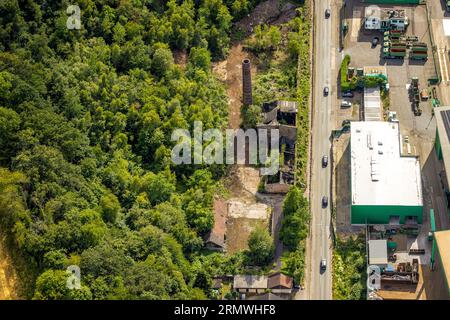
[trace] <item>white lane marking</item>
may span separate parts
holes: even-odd
[[[448,82],[450,80],[449,78],[448,71],[447,60],[446,53],[448,51],[444,49],[446,48],[441,48],[442,52],[442,57],[444,61],[444,66],[445,70],[446,80],[444,81]]]

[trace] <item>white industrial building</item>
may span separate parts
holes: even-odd
[[[402,156],[401,136],[399,130],[399,122],[368,121],[362,122],[351,122],[351,220],[352,224],[401,224],[413,222],[422,223],[422,209],[423,205],[420,164],[418,158],[414,156]]]
[[[408,19],[405,14],[405,10],[401,9],[397,10],[388,9],[384,8],[380,8],[377,6],[369,6],[365,8],[364,26],[366,30],[376,30],[385,31],[394,29],[397,30],[404,31],[407,27],[409,23]]]

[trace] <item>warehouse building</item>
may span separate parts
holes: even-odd
[[[437,154],[439,160],[443,162],[444,172],[440,175],[446,192],[450,191],[449,185],[450,181],[450,107],[449,106],[445,107],[438,107],[434,108],[434,112],[436,117],[437,128],[436,133],[435,147]]]
[[[399,130],[399,124],[395,122],[369,121],[371,122],[351,122],[351,140],[350,144],[351,152],[351,223],[356,225],[369,224],[386,224],[397,225],[401,224],[414,225],[421,224],[423,207],[420,165],[417,157],[407,156],[401,156],[401,136]]]
[[[435,238],[439,264],[443,274],[445,280],[446,288],[450,298],[450,230],[443,231],[439,231],[434,233]]]

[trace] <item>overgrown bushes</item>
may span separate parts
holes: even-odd
[[[299,105],[298,109],[297,120],[296,163],[296,183],[299,188],[306,189],[306,177],[308,161],[309,139],[309,120],[311,80],[311,70],[310,41],[311,23],[310,8],[307,2],[304,6],[298,9],[298,16],[296,20],[298,28],[298,33],[302,39],[298,44],[299,51],[298,56],[297,81],[297,97]]]
[[[365,239],[364,235],[360,235],[357,237],[350,237],[346,239],[337,237],[333,255],[333,298],[337,300],[358,300],[367,298],[365,289],[366,285],[366,262]]]
[[[372,88],[382,86],[386,84],[386,80],[382,76],[376,75],[372,75],[354,76],[350,79],[348,79],[348,70],[351,59],[349,55],[346,55],[341,63],[340,72],[340,79],[341,91],[354,90],[358,88]]]
[[[341,91],[353,90],[357,88],[357,83],[356,79],[354,79],[348,80],[348,67],[350,63],[350,59],[351,60],[349,55],[346,55],[341,63],[340,72],[341,81],[340,83],[341,87]]]
[[[310,218],[308,201],[303,195],[306,185],[309,143],[309,112],[310,108],[311,72],[310,39],[311,23],[310,8],[308,3],[298,9],[298,17],[291,22],[295,27],[298,36],[289,36],[292,43],[291,50],[297,50],[298,63],[297,66],[297,98],[298,103],[297,124],[296,159],[296,185],[291,188],[285,199],[283,210],[284,217],[280,233],[280,238],[289,251],[284,253],[282,260],[282,271],[293,277],[295,282],[300,284],[303,283],[305,271],[305,250]]]
[[[309,220],[310,218],[308,201],[303,195],[300,188],[293,186],[290,190],[285,199],[283,206],[283,211],[284,217],[280,233],[280,238],[285,246],[291,251],[285,255],[283,270],[287,273],[294,277],[294,278],[297,283],[302,283],[304,276],[304,265],[305,241],[308,235]]]

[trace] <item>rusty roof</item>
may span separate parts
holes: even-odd
[[[279,287],[289,288],[289,289],[293,287],[293,281],[292,277],[287,276],[280,272],[278,272],[269,276],[268,281],[268,288],[272,288]]]
[[[214,225],[212,230],[208,234],[205,240],[206,242],[210,242],[216,245],[223,247],[225,246],[226,221],[227,217],[227,204],[225,200],[216,198],[213,203],[214,215]]]

